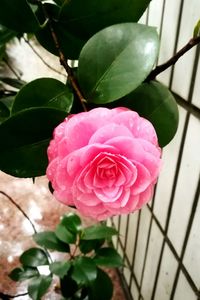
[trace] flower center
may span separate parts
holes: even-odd
[[[97,169],[97,174],[99,178],[104,179],[113,179],[117,176],[118,170],[117,164],[116,163],[113,159],[109,157],[104,157],[106,158],[101,159],[98,164]]]

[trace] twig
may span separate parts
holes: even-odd
[[[2,191],[0,191],[0,194],[4,195],[16,208],[17,206],[17,208],[29,222],[33,229],[34,233],[37,233],[37,231],[35,227],[35,226],[31,220],[21,207],[6,193]]]
[[[179,59],[181,57],[192,48],[198,44],[200,43],[200,36],[195,38],[190,39],[190,41],[181,49],[171,58],[166,62],[163,64],[156,67],[149,75],[146,79],[145,82],[148,82],[155,79],[157,75],[164,71],[168,68],[175,64]]]
[[[19,76],[15,69],[11,66],[9,62],[4,58],[3,60],[4,62],[16,77],[18,80],[21,80],[20,74]]]
[[[59,55],[61,65],[65,68],[66,72],[67,72],[69,81],[70,81],[73,88],[81,103],[82,107],[84,111],[87,111],[87,108],[85,104],[86,101],[81,92],[78,85],[73,73],[73,71],[68,64],[63,52],[60,46],[60,44],[56,34],[54,30],[54,27],[51,19],[45,7],[41,1],[42,0],[36,0],[38,5],[41,9],[43,12],[45,17],[48,21],[48,23],[52,38],[53,38],[54,43]]]
[[[24,40],[36,55],[48,68],[60,75],[62,75],[66,77],[67,77],[67,76],[53,67],[47,63],[34,47],[33,47],[29,41],[29,40],[24,37],[23,38]]]

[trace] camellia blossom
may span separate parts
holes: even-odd
[[[81,113],[67,117],[62,123],[55,128],[53,138],[48,148],[48,152],[49,164],[47,170],[47,177],[51,181],[55,197],[60,201],[67,205],[74,206],[84,215],[89,216],[97,220],[103,220],[114,215],[125,214],[132,212],[139,209],[151,199],[154,186],[157,180],[160,168],[160,162],[161,150],[159,147],[156,133],[154,128],[149,121],[139,116],[136,112],[121,107],[112,109],[102,108],[97,108],[90,111]]]

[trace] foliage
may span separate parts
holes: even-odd
[[[28,293],[32,300],[39,300],[48,290],[52,282],[54,276],[58,276],[60,281],[61,295],[67,299],[81,299],[96,300],[97,294],[99,300],[107,300],[111,299],[113,289],[111,280],[105,271],[102,270],[101,267],[110,267],[115,268],[123,265],[122,259],[116,251],[112,248],[107,246],[106,240],[117,234],[116,230],[103,224],[98,226],[94,225],[86,228],[82,226],[81,220],[78,215],[72,213],[64,215],[54,231],[47,231],[34,234],[33,238],[40,248],[31,248],[25,251],[20,257],[21,266],[13,269],[9,276],[13,281],[21,281],[28,280]],[[52,262],[51,256],[47,250],[66,253],[65,260]],[[46,266],[48,271],[46,275],[40,274],[40,266]],[[102,286],[106,287],[104,293],[100,293]],[[100,236],[102,242],[98,242]]]

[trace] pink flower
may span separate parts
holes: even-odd
[[[113,109],[99,108],[68,117],[54,131],[54,137],[48,148],[48,152],[49,164],[47,170],[47,177],[51,182],[54,189],[54,194],[57,199],[67,205],[74,205],[84,215],[89,216],[98,220],[103,220],[113,215],[126,214],[139,209],[151,199],[154,185],[157,179],[160,167],[160,161],[161,151],[158,145],[156,133],[151,123],[145,119],[140,117],[136,112],[121,107]]]

